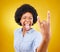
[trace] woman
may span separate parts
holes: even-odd
[[[15,30],[14,35],[14,44],[15,52],[46,52],[48,45],[50,37],[50,14],[48,11],[47,18],[48,16],[47,21],[44,21],[40,22],[37,12],[35,8],[28,4],[25,4],[23,5],[16,10],[15,15],[15,19],[16,23],[20,25],[21,26],[23,27],[21,28],[19,28]],[[30,27],[36,23],[37,21],[39,25],[38,29],[39,27],[41,29],[41,33],[39,32],[38,32],[32,28]]]

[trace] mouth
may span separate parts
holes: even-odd
[[[29,30],[31,25],[29,24],[24,24],[24,28],[27,30]]]

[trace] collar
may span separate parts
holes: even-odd
[[[27,32],[27,33],[31,33],[35,30],[32,28],[28,31]],[[20,28],[20,32],[22,32],[22,28]]]

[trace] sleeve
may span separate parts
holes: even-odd
[[[37,46],[38,48],[41,44],[42,40],[42,34],[41,33],[37,33],[37,34],[34,41],[34,46],[33,44],[34,48],[33,47],[34,51],[35,52],[36,52]]]
[[[14,50],[15,52],[19,52],[18,45],[17,44],[18,40],[17,31],[16,29],[14,32]]]

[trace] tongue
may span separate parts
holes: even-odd
[[[26,30],[29,30],[30,29],[29,24],[26,24],[25,26]]]

